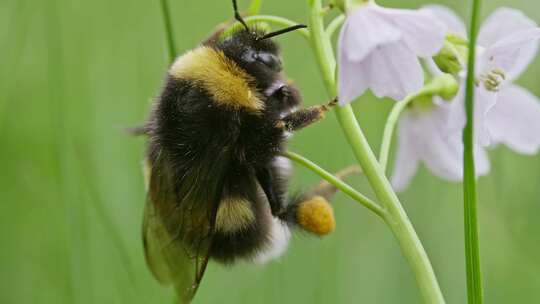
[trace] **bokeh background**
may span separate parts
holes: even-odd
[[[0,303],[172,303],[172,291],[158,285],[146,268],[140,236],[142,212],[145,201],[141,164],[145,144],[144,139],[127,136],[122,130],[145,120],[152,99],[159,91],[167,65],[165,35],[159,1],[0,0]],[[389,230],[367,210],[341,194],[334,201],[338,225],[335,234],[322,239],[296,235],[285,257],[264,267],[248,264],[226,267],[211,263],[194,303],[420,303],[420,297],[412,275]],[[491,151],[492,173],[480,180],[481,255],[485,284],[486,303],[540,303],[540,157],[519,156],[502,147]],[[439,180],[422,169],[401,198],[431,258],[448,303],[465,303],[462,194],[460,185]],[[231,17],[230,0],[170,0],[177,48],[183,51],[193,47],[211,32],[215,25]],[[325,121],[297,134],[290,145],[292,150],[305,155],[332,171],[353,163],[353,159],[334,117],[330,115]],[[321,103],[327,99],[311,53],[301,36],[291,34],[278,38],[283,46],[286,70],[302,89],[307,104]],[[367,95],[353,105],[373,147],[378,147],[385,117],[393,103],[389,100],[379,101]],[[262,13],[282,15],[300,22],[305,21],[306,1],[273,0],[264,2]],[[540,21],[540,2],[532,0],[485,1],[484,16],[497,7],[506,4],[523,10],[536,21]],[[519,81],[539,96],[540,58]],[[297,167],[292,187],[306,187],[318,181],[316,175]],[[427,3],[419,0],[380,0],[381,4],[400,7],[417,7]],[[446,0],[435,2],[448,5],[464,16],[468,15],[469,1]],[[372,195],[364,179],[358,176],[350,181],[365,193]],[[241,6],[247,8],[248,1],[240,1]]]

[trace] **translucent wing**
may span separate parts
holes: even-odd
[[[195,294],[202,278],[208,261],[209,250],[212,240],[212,230],[217,202],[220,194],[215,191],[217,187],[199,184],[200,170],[195,170],[188,172],[180,179],[176,177],[168,170],[168,166],[161,160],[156,160],[153,164],[149,163],[147,178],[148,198],[144,216],[143,229],[143,236],[146,258],[149,267],[158,281],[165,285],[173,285],[182,303],[189,303]]]

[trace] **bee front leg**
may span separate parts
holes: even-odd
[[[290,132],[296,131],[308,126],[324,118],[325,113],[329,111],[333,107],[337,104],[337,98],[335,98],[328,103],[324,105],[315,106],[304,109],[299,110],[292,113],[286,116],[279,121],[276,126]]]

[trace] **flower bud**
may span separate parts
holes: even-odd
[[[442,49],[433,58],[435,62],[441,71],[457,76],[461,70],[465,67],[468,54],[468,49],[467,42],[462,38],[458,36],[454,35],[448,35],[445,41]]]
[[[439,96],[446,100],[450,100],[454,98],[457,94],[459,90],[459,84],[457,80],[452,75],[448,74],[444,74],[437,77],[432,80],[432,84],[439,89],[434,93]]]

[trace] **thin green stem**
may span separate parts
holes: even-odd
[[[483,301],[483,295],[481,277],[479,245],[479,239],[477,213],[477,202],[476,179],[474,156],[474,101],[475,79],[475,63],[476,45],[481,4],[481,0],[473,0],[472,5],[472,13],[469,38],[470,36],[466,86],[465,105],[467,122],[463,131],[463,138],[464,150],[463,154],[464,166],[464,179],[463,183],[464,195],[464,217],[467,284],[468,304],[481,304]]]
[[[350,106],[346,105],[342,107],[336,107],[335,112],[339,122],[354,153],[378,199],[387,211],[384,218],[397,240],[415,276],[425,303],[444,303],[444,299],[427,255],[417,235],[389,182],[386,178],[359,125]],[[328,93],[332,96],[336,96],[335,67],[335,60],[330,41],[324,30],[323,22],[320,15],[321,5],[321,0],[307,0],[310,8],[309,17],[309,23],[312,37],[311,41]]]
[[[262,6],[262,0],[253,0],[250,5],[248,9],[248,14],[250,15],[254,15],[258,14]]]
[[[333,35],[340,27],[344,22],[345,20],[345,15],[341,14],[332,20],[329,24],[326,29],[326,33],[329,39],[331,39]]]
[[[417,97],[416,94],[413,94],[408,96],[404,99],[396,103],[393,107],[388,117],[383,133],[383,138],[381,144],[379,155],[379,161],[382,171],[386,172],[387,165],[390,148],[393,135],[397,121],[399,117],[403,111],[409,104],[412,101]]]
[[[398,120],[401,114],[411,102],[423,96],[435,95],[436,94],[447,95],[447,93],[453,94],[458,88],[456,81],[450,74],[442,74],[435,77],[419,91],[406,97],[406,98],[396,103],[392,109],[389,115],[384,129],[382,142],[380,147],[379,162],[383,172],[386,172],[390,147],[394,131]]]
[[[323,169],[316,164],[300,155],[293,152],[288,151],[283,153],[283,157],[284,156],[301,165],[312,171],[328,182],[333,185],[344,193],[348,195],[353,199],[364,206],[372,211],[380,217],[384,218],[385,211],[378,205],[370,199],[359,192],[346,183],[327,171]]]
[[[293,26],[299,24],[293,21],[286,18],[270,15],[254,15],[256,16],[251,16],[244,18],[244,21],[249,24],[253,24],[265,22],[276,25],[284,27],[288,27]],[[242,26],[240,23],[236,22],[230,27],[224,31],[223,35],[228,35],[237,30]],[[311,35],[307,29],[299,29],[294,32],[301,34],[305,38],[309,40]]]
[[[163,17],[165,28],[167,44],[168,56],[169,63],[173,61],[177,53],[176,48],[172,26],[170,12],[167,0],[160,0]]]

